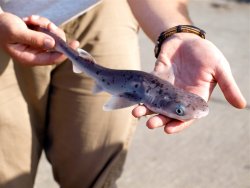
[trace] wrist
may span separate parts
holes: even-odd
[[[162,32],[158,38],[157,42],[156,43],[154,51],[156,59],[158,56],[161,50],[161,47],[164,41],[168,38],[174,35],[181,33],[186,33],[194,35],[197,37],[198,35],[201,38],[205,39],[205,31],[197,27],[190,25],[180,25],[173,27]]]
[[[187,40],[200,39],[205,39],[203,38],[202,38],[199,36],[192,33],[187,33],[181,32],[183,33],[175,33],[169,37],[164,40],[162,44],[162,46],[165,42],[166,41],[174,39],[177,39],[183,41]]]

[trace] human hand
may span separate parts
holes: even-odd
[[[65,35],[63,31],[52,23],[47,19],[43,17],[37,16],[32,16],[22,19],[12,14],[4,12],[0,14],[0,47],[4,49],[11,57],[19,62],[24,65],[30,66],[39,65],[47,65],[59,63],[65,60],[66,58],[63,54],[56,52],[52,51],[55,44],[55,42],[53,38],[46,34],[29,29],[26,24],[31,24],[47,28],[61,37],[65,39]],[[72,41],[70,44],[72,48],[77,48],[79,44],[75,41]]]
[[[172,69],[175,78],[173,82],[175,86],[196,94],[203,97],[207,102],[217,82],[220,87],[225,97],[230,104],[237,108],[243,108],[246,106],[246,102],[239,89],[232,75],[229,64],[221,52],[217,48],[217,47],[207,40],[202,39],[198,36],[188,33],[177,33],[165,40],[155,66],[154,72],[161,77],[166,78],[168,75],[170,70]],[[156,115],[148,119],[147,124],[148,128],[152,129],[164,126],[165,132],[170,134],[179,132],[188,127],[194,120],[187,121],[183,122],[166,117],[162,115]],[[154,114],[144,106],[141,105],[133,109],[132,114],[136,117],[141,117],[147,115]]]

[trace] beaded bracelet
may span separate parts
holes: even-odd
[[[158,38],[157,42],[155,46],[154,53],[155,53],[155,57],[158,58],[161,48],[163,41],[167,38],[171,36],[176,33],[182,33],[180,32],[188,33],[192,33],[197,35],[204,39],[205,39],[205,31],[197,27],[190,25],[180,25],[173,27],[161,33],[159,37]]]

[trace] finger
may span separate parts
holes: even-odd
[[[149,119],[146,124],[146,126],[150,129],[158,128],[163,126],[167,124],[172,121],[172,119],[164,116],[162,115],[158,115],[154,116],[150,118]]]
[[[47,35],[43,33],[27,29],[27,30],[22,31],[17,34],[16,33],[15,40],[14,38],[15,43],[25,44],[30,46],[34,48],[45,49],[51,49],[54,47],[55,43],[54,39],[48,35]]]
[[[140,117],[152,114],[152,112],[147,108],[143,105],[140,105],[136,107],[132,110],[132,115],[137,118],[141,118]]]
[[[41,17],[37,15],[32,15],[32,16],[24,18],[23,19],[26,23],[40,26],[41,27],[46,28],[57,35],[58,36],[66,41],[66,37],[64,31],[60,28],[58,27],[48,19],[43,17]],[[72,41],[68,43],[72,48],[77,49],[75,48],[79,47],[79,42],[77,41]]]
[[[36,25],[50,30],[52,32],[56,34],[60,37],[64,39],[65,41],[66,39],[65,34],[63,30],[58,27],[48,19],[47,18],[36,15],[32,15],[32,16],[25,18],[22,19],[28,24]]]
[[[52,22],[48,19],[44,17],[42,17],[38,15],[31,15],[31,16],[23,18],[23,22],[24,20],[26,24],[30,24],[39,26],[44,28],[48,28],[49,23],[50,23]]]
[[[215,73],[215,78],[217,81],[225,97],[230,104],[237,108],[239,108],[241,109],[246,107],[246,101],[237,85],[235,80],[232,74],[229,64],[226,59],[227,58],[222,57],[220,64],[221,65],[217,70],[216,75]]]
[[[64,54],[57,52],[46,52],[44,53],[40,53],[36,55],[36,57],[30,62],[34,62],[36,66],[37,65],[48,65],[57,64],[62,62],[66,60],[67,58]],[[68,43],[70,47],[71,46],[74,50],[75,49],[79,47],[79,42],[77,41],[72,41]]]
[[[168,134],[172,134],[181,132],[182,131],[186,128],[190,126],[190,124],[195,120],[192,120],[184,122],[176,120],[174,120],[166,124],[165,128],[164,126],[164,131]]]
[[[28,47],[24,45],[18,44],[12,44],[7,46],[7,49],[14,59],[18,60],[21,63],[28,66],[41,65],[48,65],[60,63],[66,59],[67,57],[60,53],[55,52],[39,51],[35,49]],[[78,41],[72,41],[68,44],[74,49],[75,49],[80,46]]]
[[[49,65],[58,64],[64,61],[65,59],[66,61],[66,57],[62,54],[57,52],[52,52],[48,53],[43,53],[39,54],[31,61],[31,65],[38,66],[38,65],[40,66]]]
[[[29,45],[35,48],[50,49],[51,49],[55,46],[55,42],[53,38],[50,36],[44,33],[35,31],[30,29],[20,33],[20,37],[17,38],[17,42],[21,42],[20,43]],[[46,18],[35,15],[32,15],[32,16],[24,18],[23,19],[26,23],[27,24],[37,25],[41,27],[49,29],[49,30],[65,40],[65,36],[64,32],[49,20]]]
[[[39,66],[50,65],[57,64],[61,63],[67,59],[67,57],[60,53],[56,52],[52,52],[48,53],[42,53],[37,55],[32,62],[32,65],[41,65]]]
[[[74,40],[72,42],[71,40],[68,44],[71,48],[76,49],[79,47],[80,43],[78,41]]]
[[[6,48],[13,58],[17,60],[24,65],[28,66],[43,65],[47,65],[59,63],[65,60],[66,58],[63,54],[55,52],[38,51],[32,48],[30,48],[24,45],[18,44],[10,44],[12,45],[8,45],[7,48]]]

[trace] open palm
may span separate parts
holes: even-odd
[[[238,108],[244,108],[246,104],[245,100],[242,95],[236,84],[231,72],[229,64],[223,55],[212,43],[207,40],[201,39],[200,37],[193,34],[185,33],[180,33],[174,35],[166,40],[163,44],[155,66],[154,73],[162,78],[170,81],[177,87],[182,88],[188,91],[196,94],[202,97],[206,100],[208,100],[217,82],[219,85],[226,99],[234,106]],[[164,130],[168,133],[173,133],[178,132],[189,126],[194,120],[183,122],[160,115],[156,115],[148,119],[147,124],[148,128],[155,128],[165,126]],[[138,117],[154,113],[148,110],[145,106],[138,106],[133,111],[133,116]]]

